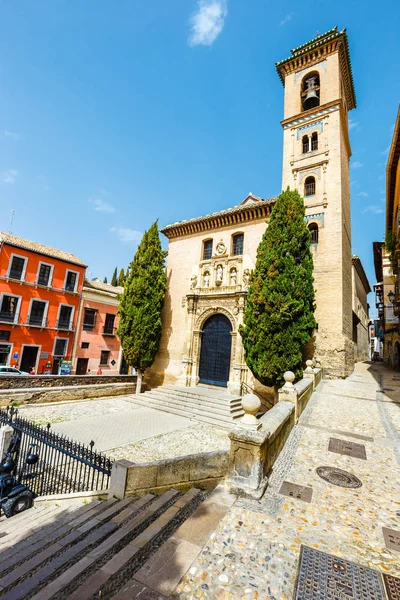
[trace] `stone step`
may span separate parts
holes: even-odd
[[[187,387],[189,388],[181,388],[171,385],[167,385],[163,386],[159,386],[158,388],[152,388],[155,389],[161,390],[172,393],[176,395],[188,397],[193,398],[200,400],[211,400],[217,403],[231,404],[232,403],[241,403],[241,396],[232,396],[228,394],[224,393],[219,395],[214,393],[209,394],[196,391],[200,388],[193,387],[195,388]]]
[[[17,598],[22,597],[56,570],[85,548],[113,532],[119,526],[111,520],[133,500],[129,498],[104,507],[103,511],[94,515],[90,520],[81,524],[80,518],[72,521],[62,537],[50,540],[50,545],[46,544],[30,558],[14,568],[0,578],[0,588],[6,589],[17,584],[13,589],[13,597]]]
[[[38,516],[46,509],[49,507],[43,506],[38,507],[34,506],[33,507],[11,518],[7,518],[3,515],[0,521],[0,533],[5,533],[10,532],[13,530],[26,520],[30,521],[33,513]]]
[[[241,408],[241,400],[236,400],[229,402],[222,400],[218,400],[213,398],[193,396],[191,395],[182,395],[176,394],[171,390],[167,390],[163,388],[155,388],[145,393],[150,394],[160,395],[184,402],[185,403],[192,404],[198,406],[204,406],[221,410],[225,410],[229,413],[233,409]]]
[[[210,414],[220,415],[229,418],[235,418],[235,415],[242,416],[244,412],[241,406],[232,409],[228,406],[224,407],[210,405],[205,403],[200,404],[196,401],[190,399],[180,400],[182,399],[166,395],[162,392],[157,392],[155,391],[147,392],[142,395],[146,398],[152,398],[161,400],[167,404],[174,405],[193,413],[202,413],[206,412]]]
[[[54,506],[47,510],[36,516],[36,514],[31,516],[31,520],[22,522],[19,527],[8,533],[6,536],[2,537],[1,550],[2,551],[9,548],[13,548],[18,542],[26,538],[26,537],[34,534],[49,523],[53,522],[58,519],[63,510],[60,507]],[[12,520],[13,516],[9,519]]]
[[[193,418],[198,421],[208,423],[225,428],[229,428],[233,426],[234,422],[234,419],[220,415],[211,415],[213,414],[199,411],[194,414],[188,414],[188,410],[182,409],[179,405],[172,405],[161,400],[155,400],[154,398],[142,399],[142,393],[137,400],[135,399],[134,403],[145,407],[163,411],[168,413],[180,415],[187,418]]]

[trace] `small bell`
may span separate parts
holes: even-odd
[[[307,94],[303,101],[303,106],[305,110],[307,110],[315,107],[319,105],[319,98],[315,90],[316,89],[307,89]]]

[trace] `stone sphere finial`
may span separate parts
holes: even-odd
[[[286,371],[283,376],[285,381],[284,387],[293,387],[293,383],[295,379],[295,375],[294,373],[290,371]]]
[[[313,365],[313,361],[311,360],[307,360],[306,362],[306,366],[308,367],[312,367]]]
[[[313,373],[313,361],[311,360],[307,360],[306,362],[306,366],[305,373]]]
[[[261,402],[259,398],[254,394],[247,394],[242,397],[241,404],[245,414],[241,419],[241,423],[247,426],[258,426],[259,423],[256,416],[261,406]]]

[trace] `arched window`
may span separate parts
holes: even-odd
[[[213,240],[205,240],[203,243],[203,260],[208,260],[212,258],[213,242]]]
[[[312,134],[311,141],[311,151],[314,151],[318,149],[318,134],[317,132],[313,132]]]
[[[312,72],[304,77],[301,88],[301,101],[303,110],[308,110],[313,108],[319,106],[320,102],[320,87],[319,74],[316,72]]]
[[[243,253],[243,248],[244,236],[243,232],[238,234],[232,236],[232,251],[233,255],[242,255]]]
[[[315,244],[318,243],[319,233],[319,229],[317,224],[316,223],[312,223],[309,225],[309,229],[311,236],[311,243]]]
[[[315,178],[310,176],[306,178],[304,188],[304,195],[305,197],[314,195],[316,190],[316,187]]]
[[[309,151],[309,138],[306,134],[302,139],[302,152],[304,153],[308,153]]]

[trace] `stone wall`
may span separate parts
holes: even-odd
[[[161,493],[172,487],[183,490],[189,489],[193,486],[208,489],[215,487],[228,472],[228,451],[218,451],[180,457],[147,463],[138,464],[125,460],[116,461],[113,466],[110,485],[109,497],[123,498],[127,496],[142,495],[150,492]]]
[[[129,394],[134,394],[136,391],[136,383],[119,383],[96,385],[81,385],[45,388],[41,387],[35,388],[25,388],[5,390],[0,390],[0,406],[4,406],[11,403],[16,404],[28,404],[54,402],[83,400],[93,398],[117,396]]]
[[[35,388],[62,387],[67,386],[86,385],[97,385],[119,383],[130,383],[132,386],[136,381],[136,376],[130,375],[110,375],[112,376],[103,375],[98,376],[92,375],[63,375],[65,376],[53,375],[21,376],[14,376],[0,375],[0,389]]]

